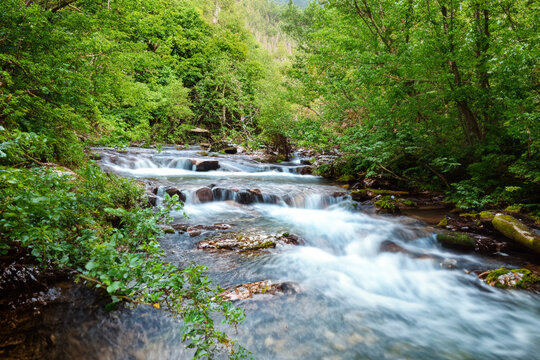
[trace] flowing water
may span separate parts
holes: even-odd
[[[199,150],[177,150],[168,148],[163,151],[130,149],[122,154],[101,148],[103,168],[121,175],[149,180],[156,184],[158,198],[171,186],[179,189],[185,199],[186,220],[181,213],[175,214],[175,222],[191,225],[231,224],[233,232],[273,234],[290,233],[305,239],[303,246],[286,245],[258,252],[219,252],[198,250],[196,244],[207,237],[208,233],[193,237],[178,233],[167,235],[161,240],[170,260],[183,267],[192,263],[208,266],[208,276],[223,287],[267,279],[297,283],[302,292],[280,296],[267,296],[238,302],[246,311],[246,320],[235,337],[259,359],[534,359],[540,352],[540,297],[535,294],[491,288],[463,270],[495,268],[505,264],[481,257],[456,253],[441,248],[436,242],[430,228],[420,222],[404,217],[378,216],[354,202],[340,188],[316,176],[298,174],[301,159],[277,165],[260,164],[243,155],[221,155],[207,156]],[[187,358],[180,343],[166,346],[153,345],[145,350],[141,358]],[[193,159],[219,161],[219,170],[196,171]],[[211,189],[212,201],[203,203],[195,192],[204,186]],[[402,251],[383,251],[389,242],[399,245]],[[160,331],[170,337],[172,324],[160,326]],[[158,335],[153,341],[160,343]]]

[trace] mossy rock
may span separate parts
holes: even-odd
[[[446,227],[448,224],[448,219],[449,218],[445,217],[437,224],[437,226],[442,227]]]
[[[361,202],[371,199],[373,197],[368,194],[366,189],[360,189],[358,190],[352,190],[350,194],[353,200]]]
[[[525,289],[530,288],[536,284],[540,282],[540,277],[534,274],[530,270],[523,268],[514,270],[510,270],[505,268],[500,268],[490,272],[485,278],[485,282],[491,286],[502,288],[521,288]]]
[[[385,195],[375,202],[374,204],[379,212],[395,213],[400,211],[398,204],[398,202],[391,196]]]
[[[483,211],[479,213],[480,219],[483,220],[492,221],[495,215],[493,212],[489,211]]]
[[[165,234],[174,234],[175,232],[175,230],[171,227],[163,227],[162,229]]]
[[[505,211],[515,213],[520,213],[522,209],[522,206],[518,204],[513,204],[515,205],[511,205],[506,208]]]
[[[407,207],[411,207],[415,208],[419,206],[418,205],[415,201],[408,199],[399,199],[398,202]]]
[[[337,179],[337,182],[342,183],[348,183],[352,182],[356,180],[356,177],[354,175],[346,174],[348,175],[343,175]]]
[[[493,227],[508,238],[540,254],[540,237],[535,234],[531,229],[521,222],[510,215],[496,214],[492,221]]]
[[[448,248],[468,250],[474,250],[475,246],[475,240],[471,237],[465,234],[461,233],[447,232],[437,234],[436,238],[439,243],[443,246]]]

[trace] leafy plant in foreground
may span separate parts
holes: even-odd
[[[144,206],[144,190],[133,181],[102,173],[96,165],[89,165],[78,170],[76,175],[62,175],[53,170],[43,168],[19,169],[0,167],[0,251],[4,252],[15,246],[27,248],[41,265],[51,264],[60,269],[72,269],[78,273],[77,279],[103,289],[111,296],[112,302],[108,307],[112,308],[120,302],[151,305],[157,308],[163,307],[183,319],[182,337],[187,347],[195,349],[194,358],[209,358],[227,348],[231,353],[231,358],[245,357],[248,353],[224,333],[214,328],[214,318],[221,313],[225,322],[235,326],[244,319],[243,312],[224,301],[218,295],[221,290],[212,286],[211,282],[204,274],[205,267],[194,266],[181,269],[174,265],[163,261],[163,252],[157,240],[162,233],[159,225],[170,221],[169,211],[181,207],[177,197],[167,198],[164,207],[157,210]]]

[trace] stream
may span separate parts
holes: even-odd
[[[232,329],[228,331],[258,359],[531,359],[540,354],[540,303],[538,295],[520,291],[506,291],[486,286],[475,274],[464,271],[501,267],[505,263],[485,257],[455,252],[440,247],[433,236],[433,229],[420,221],[405,217],[376,215],[372,209],[353,202],[343,189],[320,177],[297,173],[302,166],[302,158],[279,164],[261,164],[244,155],[205,154],[197,147],[186,150],[165,148],[161,151],[133,148],[120,152],[104,149],[95,149],[102,155],[101,166],[106,171],[151,182],[155,185],[158,205],[166,189],[178,188],[185,199],[184,215],[180,212],[174,214],[176,224],[197,225],[230,224],[232,228],[224,231],[245,234],[295,234],[305,242],[300,245],[283,245],[255,252],[198,250],[197,243],[217,232],[208,231],[192,237],[186,231],[165,235],[161,241],[169,260],[180,266],[195,264],[207,266],[209,278],[224,288],[244,283],[270,279],[274,282],[292,282],[301,290],[279,295],[261,295],[235,303],[245,309],[246,319],[235,335]],[[136,310],[123,316],[154,324],[141,326],[146,343],[140,345],[134,358],[149,359],[173,359],[190,357],[174,333],[175,324],[158,311]],[[192,160],[218,161],[218,170],[198,171]],[[399,246],[400,251],[388,251],[388,243]],[[196,191],[202,188],[207,189],[203,199]],[[110,358],[123,358],[111,352]],[[84,340],[91,347],[92,338]]]

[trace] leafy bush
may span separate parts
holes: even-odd
[[[238,346],[223,333],[214,329],[213,314],[217,312],[222,313],[229,324],[235,325],[243,320],[243,312],[222,301],[218,295],[220,289],[213,288],[210,281],[204,274],[205,268],[196,266],[181,269],[163,261],[163,251],[156,239],[163,233],[159,225],[169,221],[169,211],[180,206],[177,196],[166,199],[164,208],[158,210],[145,206],[144,189],[133,181],[102,173],[96,165],[89,165],[77,171],[76,175],[62,175],[53,170],[40,167],[29,169],[0,168],[0,251],[5,252],[14,246],[26,248],[41,265],[52,264],[58,268],[69,268],[77,271],[79,280],[84,280],[98,288],[103,288],[111,296],[112,302],[109,308],[122,301],[137,304],[148,304],[157,308],[164,307],[184,319],[182,337],[188,347],[196,349],[195,358],[208,357],[223,345],[234,349],[233,358],[245,354],[245,350]]]

